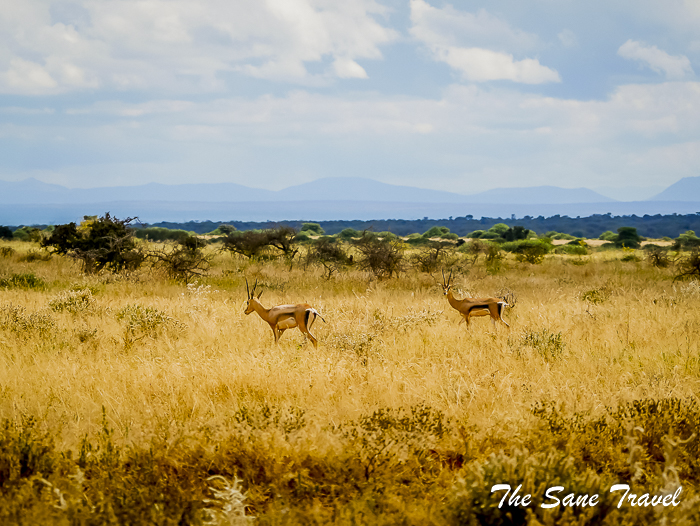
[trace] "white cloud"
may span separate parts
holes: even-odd
[[[411,34],[421,41],[442,46],[469,47],[485,47],[503,52],[512,51],[516,49],[529,51],[539,46],[539,40],[536,35],[512,28],[507,22],[490,14],[484,8],[474,14],[456,9],[448,4],[443,8],[435,8],[423,0],[411,0],[410,4],[412,25]]]
[[[333,64],[333,68],[336,74],[339,78],[368,78],[366,71],[356,62],[350,59],[342,58],[337,58]]]
[[[632,40],[627,40],[618,50],[618,55],[626,59],[639,61],[644,63],[654,71],[658,73],[664,73],[668,79],[682,79],[688,75],[692,75],[693,71],[689,60],[685,55],[673,56],[659,49],[655,46],[648,46],[640,42]]]
[[[434,59],[445,63],[458,72],[468,81],[479,82],[495,80],[508,80],[519,83],[536,84],[561,81],[558,72],[540,64],[537,59],[529,58],[518,60],[508,50],[521,51],[534,48],[538,45],[538,37],[512,28],[508,24],[482,10],[475,14],[457,11],[450,4],[441,9],[435,8],[423,0],[411,0],[411,34],[430,50]]]
[[[128,0],[117,2],[86,0],[66,0],[62,2],[10,2],[13,7],[0,10],[0,93],[37,93],[51,93],[83,88],[154,89],[197,91],[222,89],[221,73],[235,71],[256,77],[302,84],[327,83],[336,78],[367,78],[367,73],[357,61],[382,59],[381,46],[397,38],[397,33],[379,21],[385,9],[374,0],[360,0],[344,3],[325,0]],[[322,71],[312,74],[307,70],[307,63],[322,63]]]
[[[18,58],[10,59],[9,68],[3,76],[6,84],[13,90],[32,94],[51,90],[57,86],[56,80],[39,64]]]
[[[446,63],[452,68],[460,72],[466,80],[480,82],[494,80],[510,80],[516,82],[530,84],[538,84],[548,82],[560,82],[560,78],[557,72],[541,65],[536,59],[514,60],[512,55],[479,48],[435,47],[434,51],[435,57]]]

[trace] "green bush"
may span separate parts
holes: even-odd
[[[499,237],[503,237],[503,236],[510,228],[507,224],[503,223],[498,223],[489,228],[488,232],[496,233]]]
[[[683,234],[679,235],[679,237],[675,239],[674,248],[676,250],[691,250],[700,247],[700,238],[697,237],[694,231],[688,230]]]
[[[619,227],[618,232],[617,238],[615,241],[615,245],[619,248],[628,248],[635,249],[640,247],[642,239],[637,233],[637,229],[633,227]]]
[[[24,226],[14,231],[13,238],[21,241],[30,242],[42,242],[42,234],[40,229],[34,227]]]
[[[434,226],[425,232],[423,235],[424,238],[439,238],[446,234],[450,233],[449,228],[442,226]]]
[[[179,229],[171,229],[160,227],[149,227],[145,228],[134,229],[134,236],[141,239],[146,239],[157,242],[170,241],[180,241],[188,237],[194,233]]]
[[[509,229],[501,235],[507,241],[513,241],[527,239],[529,236],[530,231],[521,226],[516,226]]]
[[[481,238],[485,231],[483,230],[476,230],[466,235],[467,238],[476,239]]]
[[[558,246],[553,251],[558,254],[575,255],[579,255],[579,256],[588,254],[588,249],[586,245],[576,244],[570,244]]]
[[[310,235],[320,236],[325,234],[324,229],[317,223],[303,223],[302,225],[301,232],[306,232]]]
[[[545,257],[552,249],[553,246],[540,240],[526,240],[521,242],[518,248],[514,251],[516,255],[516,260],[520,262],[526,262],[532,264],[539,264],[543,262]]]
[[[0,278],[0,288],[15,288],[38,289],[42,289],[46,288],[46,282],[32,273],[16,273],[7,278]]]
[[[337,234],[337,237],[344,241],[350,241],[356,238],[362,238],[363,233],[354,229],[350,228],[345,228],[341,232]]]
[[[312,241],[312,239],[308,232],[304,231],[301,231],[295,236],[294,241],[299,243],[303,243]]]
[[[572,240],[576,239],[576,237],[572,235],[566,233],[562,233],[554,231],[550,231],[545,234],[545,237],[549,238],[553,240]]]

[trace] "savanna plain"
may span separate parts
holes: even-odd
[[[383,281],[351,266],[328,277],[322,267],[300,262],[252,260],[206,247],[213,260],[207,274],[186,284],[147,268],[124,274],[83,274],[74,259],[39,252],[32,242],[7,241],[0,263],[6,286],[0,290],[0,522],[4,524],[495,524],[700,524],[700,405],[700,281],[674,279],[674,267],[660,268],[626,250],[589,251],[584,255],[549,254],[539,265],[516,261],[511,254],[491,265],[456,253],[451,263],[455,297],[507,295],[511,304],[495,328],[487,317],[473,318],[468,329],[443,295],[441,273],[409,269]],[[246,280],[257,285],[264,306],[308,302],[324,316],[313,325],[317,349],[293,328],[275,346],[271,329],[255,313],[245,316]],[[598,504],[542,506],[547,488],[563,486],[557,497],[599,494]],[[497,483],[533,496],[529,506],[499,505],[503,492],[490,492]],[[609,492],[614,484],[627,484],[642,503],[638,505]],[[672,495],[682,487],[674,505],[643,505],[654,495]]]

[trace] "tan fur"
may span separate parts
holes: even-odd
[[[446,280],[443,272],[443,291],[447,298],[450,305],[459,312],[465,322],[468,330],[471,317],[482,316],[490,316],[493,324],[495,326],[496,321],[500,321],[509,328],[509,325],[502,319],[501,315],[502,309],[509,305],[500,298],[489,297],[483,298],[464,298],[460,300],[455,298],[451,289],[451,282],[452,274]]]
[[[265,321],[271,326],[275,340],[275,344],[277,344],[284,331],[296,327],[311,340],[312,344],[317,348],[317,339],[310,333],[310,329],[319,313],[310,304],[279,305],[268,309],[263,306],[259,300],[262,293],[261,291],[257,298],[254,295],[257,284],[257,280],[252,291],[248,291],[248,298],[245,311],[246,316],[254,311]],[[248,284],[246,279],[246,284],[248,289]],[[309,321],[307,326],[307,316]]]

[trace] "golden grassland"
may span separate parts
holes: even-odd
[[[468,332],[433,276],[412,271],[380,282],[354,269],[325,280],[321,269],[274,262],[254,263],[218,252],[209,276],[188,287],[146,270],[127,275],[84,276],[69,258],[24,261],[33,245],[11,242],[16,253],[0,259],[0,277],[31,273],[44,283],[0,289],[0,454],[0,516],[4,523],[91,524],[120,523],[171,524],[243,524],[253,515],[259,524],[575,524],[696,523],[700,410],[696,404],[700,383],[700,290],[697,282],[673,282],[673,269],[657,269],[642,261],[622,261],[618,250],[582,256],[551,255],[539,266],[507,259],[497,272],[478,262],[456,276],[455,296],[490,296],[507,287],[518,300],[504,315],[511,328],[476,317]],[[257,281],[264,305],[309,302],[328,322],[317,321],[312,330],[320,342],[316,350],[297,329],[287,331],[276,347],[270,327],[255,314],[244,316],[245,278]],[[630,483],[637,493],[668,494],[683,486],[679,507],[618,505],[608,488],[614,483]],[[604,503],[597,506],[539,508],[545,489],[558,484],[578,493],[599,493]],[[529,507],[497,507],[501,494],[490,494],[492,484],[521,485],[537,502]]]

